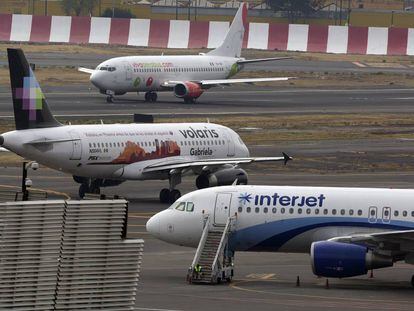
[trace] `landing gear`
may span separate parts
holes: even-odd
[[[180,171],[175,173],[169,175],[169,189],[165,188],[160,191],[160,196],[159,194],[160,202],[163,203],[168,203],[172,204],[173,203],[181,197],[181,194],[179,190],[175,189],[176,186],[181,183],[181,175]]]
[[[106,99],[107,103],[113,103],[114,101],[114,97],[112,95],[108,95],[110,96],[106,96],[108,97]]]
[[[160,191],[159,199],[160,198],[160,203],[168,203],[172,204],[173,203],[181,197],[181,195],[180,191],[176,189],[170,190],[166,188],[165,188]]]
[[[86,193],[99,194],[100,194],[100,181],[102,180],[93,180],[92,182],[89,178],[89,180],[83,181],[79,187],[79,192],[78,190],[79,198],[82,199],[85,197]]]
[[[193,98],[184,98],[184,103],[187,104],[195,104],[195,99]]]
[[[145,93],[145,97],[144,97],[146,102],[156,102],[157,100],[157,93],[152,91],[150,91]]]
[[[414,274],[411,279],[411,284],[414,288]]]

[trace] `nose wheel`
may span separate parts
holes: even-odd
[[[156,102],[157,100],[157,93],[152,91],[145,93],[145,97],[144,97],[146,102]]]
[[[168,203],[172,204],[173,203],[181,197],[181,195],[180,191],[176,189],[170,190],[166,188],[165,188],[160,191],[159,199],[160,198],[160,203]]]

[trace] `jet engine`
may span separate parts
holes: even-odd
[[[339,278],[356,276],[366,274],[368,270],[389,267],[393,265],[392,257],[382,255],[376,253],[364,246],[360,245],[337,242],[329,241],[312,242],[311,249],[311,261],[313,273],[318,276]]]
[[[188,98],[195,99],[199,97],[204,91],[200,86],[199,84],[192,82],[182,82],[184,83],[179,83],[174,86],[174,93],[176,97],[181,98]]]
[[[239,168],[226,168],[213,173],[199,175],[196,180],[196,185],[198,189],[201,189],[211,187],[218,186],[231,185],[237,178],[237,184],[244,184],[244,185],[248,183],[248,175],[243,169]]]

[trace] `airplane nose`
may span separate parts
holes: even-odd
[[[148,232],[154,236],[158,237],[160,234],[160,218],[158,214],[156,214],[149,219],[146,224],[146,228],[147,232]]]
[[[90,77],[90,82],[97,87],[98,87],[97,83],[98,83],[97,75],[96,73],[92,73]]]

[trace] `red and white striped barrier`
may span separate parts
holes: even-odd
[[[39,42],[62,43],[85,43],[116,44],[149,47],[172,48],[216,48],[222,41],[229,26],[229,22],[201,21],[197,22],[180,20],[170,20],[127,19],[92,17],[42,16],[0,14],[0,41]],[[414,28],[357,27],[296,24],[249,23],[243,43],[244,48],[272,50],[360,54],[395,55],[414,55]]]

